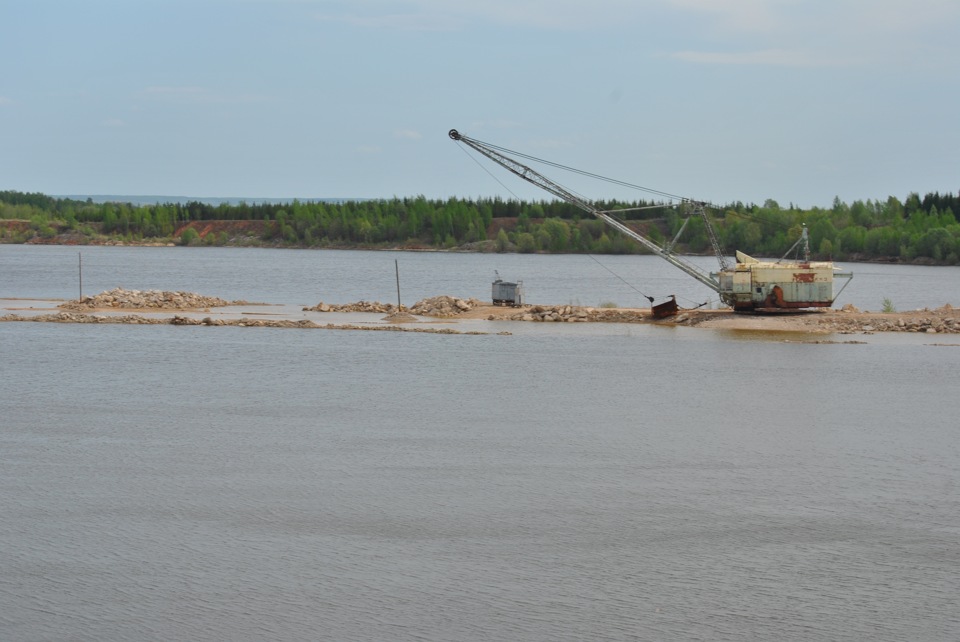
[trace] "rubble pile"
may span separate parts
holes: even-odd
[[[811,332],[840,334],[904,332],[934,334],[960,334],[960,310],[948,304],[935,310],[926,309],[899,313],[874,313],[861,311],[850,305],[845,306],[835,314],[829,311],[792,315],[791,319],[801,326],[808,328]],[[681,325],[696,326],[710,320],[710,312],[689,311],[672,318],[673,322]],[[764,315],[757,315],[757,319],[764,319]]]
[[[592,309],[572,306],[568,305],[562,306],[551,306],[533,305],[511,316],[509,320],[541,322],[585,322],[590,320],[590,312]]]
[[[445,318],[455,317],[480,305],[481,302],[473,298],[466,300],[445,295],[424,299],[416,303],[411,307],[410,312],[417,315]]]
[[[71,301],[61,304],[59,308],[68,310],[119,309],[151,309],[174,310],[200,309],[233,305],[242,305],[246,303],[242,301],[230,302],[220,298],[204,296],[194,293],[151,290],[144,291],[136,290],[127,290],[119,287],[93,296],[86,296],[77,301]]]
[[[391,314],[397,311],[397,306],[389,303],[371,302],[361,300],[355,303],[339,304],[329,304],[321,301],[317,305],[310,307],[304,307],[302,311],[317,312],[361,312],[372,313]]]
[[[392,315],[404,312],[408,312],[414,315],[448,318],[457,316],[462,313],[468,311],[481,304],[478,300],[472,298],[468,300],[442,295],[419,301],[409,308],[403,306],[399,309],[395,304],[362,301],[346,304],[331,304],[320,302],[315,306],[303,308],[303,311],[316,312],[357,312],[376,313]]]
[[[508,320],[521,321],[548,322],[599,322],[622,323],[638,323],[649,319],[649,315],[637,310],[610,308],[598,308],[574,306],[570,305],[552,306],[533,305],[511,316]]]
[[[912,316],[905,318],[901,316],[894,319],[862,318],[834,320],[826,324],[820,324],[819,328],[842,333],[865,332],[908,332],[932,334],[960,334],[960,318],[939,316]]]

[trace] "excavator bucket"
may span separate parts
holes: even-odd
[[[678,311],[678,307],[674,295],[671,295],[669,300],[651,307],[653,317],[659,319],[665,318],[676,315]]]

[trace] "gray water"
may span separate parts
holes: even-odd
[[[496,271],[506,281],[522,280],[529,303],[649,307],[648,295],[659,301],[674,293],[683,308],[706,303],[719,308],[715,293],[656,256],[610,256],[441,253],[435,252],[382,252],[240,248],[129,247],[92,247],[0,245],[0,297],[76,299],[80,293],[80,275],[85,296],[116,288],[191,291],[227,299],[305,305],[367,301],[396,302],[398,271],[402,302],[408,306],[421,299],[441,295],[488,300]],[[854,271],[854,278],[839,295],[835,308],[850,303],[863,310],[881,310],[886,298],[900,311],[960,304],[960,268],[944,267],[841,263],[842,268]],[[706,271],[718,269],[716,260],[709,257],[689,257],[689,261]],[[835,290],[844,286],[838,278]]]
[[[947,640],[960,638],[956,596],[960,588],[960,457],[956,376],[960,351],[917,335],[858,335],[865,345],[788,343],[766,334],[607,324],[528,324],[508,337],[319,330],[2,323],[0,341],[0,640],[160,640]],[[550,302],[568,281],[567,297],[585,299],[618,291],[597,274],[597,289],[578,280],[584,258],[244,250],[102,248],[83,257],[108,275],[91,279],[90,293],[113,287],[184,289],[213,295],[282,302],[390,300],[395,258],[403,275],[430,274],[431,284],[409,283],[409,292],[487,297],[489,266],[536,283]],[[0,297],[70,297],[69,269],[51,276],[59,257],[76,259],[75,248],[0,248]],[[943,277],[916,305],[941,305],[954,272],[934,272]],[[931,274],[918,267],[896,277],[919,292]]]

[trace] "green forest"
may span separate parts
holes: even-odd
[[[199,201],[145,205],[115,202],[98,203],[13,191],[0,191],[0,243],[46,243],[97,244],[104,243],[290,247],[295,248],[362,248],[435,249],[494,252],[624,254],[649,252],[644,247],[566,202],[455,198],[440,200],[416,197],[341,202],[297,201],[278,203],[208,205]],[[782,257],[800,236],[803,226],[808,227],[813,260],[889,261],[951,265],[960,264],[960,226],[954,213],[960,209],[960,194],[911,194],[903,202],[896,197],[847,203],[835,199],[830,208],[802,209],[768,200],[762,205],[738,203],[708,209],[708,215],[726,253],[738,250],[757,257]],[[617,217],[658,244],[672,242],[689,214],[676,206],[647,209],[656,202],[595,202],[603,210],[626,210]],[[680,253],[701,254],[712,251],[703,219],[691,216],[674,249]]]

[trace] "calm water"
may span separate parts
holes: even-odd
[[[390,302],[397,301],[397,270],[400,274],[402,302],[408,306],[420,299],[444,294],[488,300],[496,270],[507,281],[522,280],[530,303],[596,305],[613,302],[621,307],[648,307],[647,295],[660,300],[674,293],[682,307],[692,307],[707,301],[718,307],[716,294],[656,256],[614,256],[424,253],[214,248],[145,248],[0,245],[0,297],[78,298],[81,258],[84,294],[94,294],[120,286],[130,289],[186,290],[223,298],[287,304],[346,303],[360,300]],[[880,310],[886,297],[901,311],[949,304],[960,307],[960,268],[838,263],[856,275],[837,300],[836,307],[850,303],[864,310]],[[715,258],[694,256],[689,260],[707,271],[718,269]]]
[[[916,335],[868,336],[866,345],[787,344],[769,335],[641,326],[525,324],[510,337],[283,329],[3,323],[0,334],[0,638],[14,640],[236,639],[413,640],[944,640],[960,638],[960,525],[957,373],[960,351]],[[492,270],[525,281],[545,302],[627,300],[609,273],[588,258],[202,249],[84,248],[84,280],[88,294],[115,287],[185,289],[218,296],[282,303],[395,299],[394,258],[410,300],[442,293],[487,298]],[[0,246],[0,297],[75,297],[76,249]],[[898,307],[939,306],[958,294],[956,271],[912,268],[856,266],[851,299],[878,280]]]

